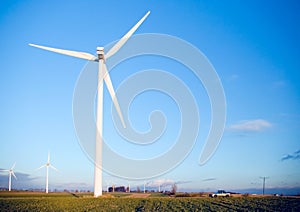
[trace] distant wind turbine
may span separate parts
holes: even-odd
[[[263,179],[263,183],[262,194],[265,195],[265,183],[266,179],[270,178],[268,177],[267,177],[263,176],[265,177],[260,177],[260,179]]]
[[[114,194],[115,190],[115,184],[113,182],[112,187],[112,191]]]
[[[130,29],[105,55],[104,51],[104,47],[97,47],[97,57],[89,53],[73,51],[54,48],[37,45],[33,44],[28,44],[31,46],[54,52],[71,56],[91,61],[95,61],[99,63],[98,68],[98,91],[97,106],[96,129],[96,139],[95,152],[94,181],[94,197],[102,196],[102,142],[103,120],[103,79],[105,82],[107,87],[110,94],[115,107],[120,118],[122,123],[123,127],[126,128],[126,126],[121,112],[111,80],[106,66],[106,60],[117,52],[126,42],[133,34],[137,29],[144,21],[150,13],[149,10],[138,22],[135,26]]]
[[[57,171],[58,171],[54,166],[50,164],[50,153],[48,153],[48,158],[47,163],[43,165],[36,170],[38,170],[44,167],[46,167],[46,193],[48,193],[48,189],[49,175],[48,177],[49,173],[49,167]]]
[[[128,193],[130,193],[130,183],[128,181]]]
[[[12,167],[10,168],[12,169],[6,170],[1,170],[4,172],[8,172],[9,174],[9,175],[8,190],[11,191],[11,188],[12,176],[16,179],[17,179],[16,175],[15,175],[13,170],[15,167],[16,163],[14,163]]]

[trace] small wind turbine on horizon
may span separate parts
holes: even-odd
[[[116,183],[112,182],[111,186],[113,194],[115,191]]]
[[[48,158],[47,163],[43,165],[36,170],[38,170],[44,167],[46,167],[46,193],[48,193],[48,189],[49,177],[49,167],[57,171],[58,171],[52,164],[51,166],[50,159],[50,153],[48,153]]]
[[[130,193],[130,182],[128,182],[128,193]]]
[[[98,62],[98,89],[97,96],[98,94],[97,103],[96,128],[96,139],[95,150],[94,173],[94,197],[102,196],[102,142],[103,120],[103,80],[104,80],[113,102],[121,121],[124,128],[126,127],[116,96],[106,65],[106,60],[117,52],[126,42],[133,34],[137,29],[144,21],[150,13],[149,11],[117,42],[105,55],[104,51],[104,47],[97,47],[97,56],[87,53],[60,49],[42,46],[33,44],[28,44],[31,46],[54,52],[71,56],[87,60],[92,61]]]
[[[11,191],[11,189],[12,175],[17,181],[17,178],[13,170],[15,167],[16,163],[14,163],[12,167],[11,168],[11,169],[6,170],[2,170],[0,171],[7,172],[9,173],[8,190]]]

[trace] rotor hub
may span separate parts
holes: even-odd
[[[98,59],[101,60],[99,59],[104,59],[104,47],[97,47],[97,51]]]

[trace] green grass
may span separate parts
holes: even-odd
[[[131,211],[300,211],[300,198],[271,197],[259,198],[248,197],[226,198],[215,198],[183,197],[179,198],[157,197],[153,194],[148,198],[122,198],[126,196],[117,193],[118,199],[113,195],[106,195],[102,198],[93,198],[91,193],[80,194],[66,193],[51,193],[47,194],[39,193],[33,193],[15,192],[17,193],[0,192],[0,211],[126,211],[124,212]]]
[[[166,197],[166,195],[162,193],[153,192],[152,194],[151,192],[149,197]]]

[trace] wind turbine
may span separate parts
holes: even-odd
[[[48,153],[48,158],[47,163],[43,165],[36,170],[38,170],[44,167],[46,167],[46,193],[48,193],[48,188],[49,176],[48,178],[49,171],[49,167],[57,171],[58,171],[55,167],[50,164],[50,153]]]
[[[87,53],[60,49],[42,46],[33,44],[28,44],[31,46],[54,52],[71,56],[91,61],[95,61],[99,63],[98,66],[98,92],[97,105],[96,128],[96,140],[95,149],[94,182],[94,197],[102,196],[102,142],[103,120],[103,79],[105,82],[113,102],[121,121],[124,128],[126,127],[119,105],[116,96],[106,65],[106,60],[117,52],[121,48],[137,29],[144,21],[150,13],[149,11],[119,40],[105,55],[104,51],[104,47],[97,47],[97,56]]]
[[[111,184],[111,188],[113,190],[111,190],[113,194],[115,191],[115,186],[116,188],[115,184],[116,185],[113,181]],[[109,189],[108,188],[108,190],[109,190]]]
[[[12,167],[10,168],[12,169],[6,170],[1,170],[4,172],[8,172],[9,174],[9,179],[8,190],[11,191],[11,184],[12,180],[11,182],[12,175],[15,179],[17,179],[16,175],[15,175],[13,170],[16,164],[15,162]]]
[[[130,182],[128,182],[128,193],[130,193]]]
[[[266,179],[270,178],[268,177],[267,177],[263,176],[265,177],[260,177],[260,179],[263,179],[263,187],[262,194],[265,195],[265,183]]]

